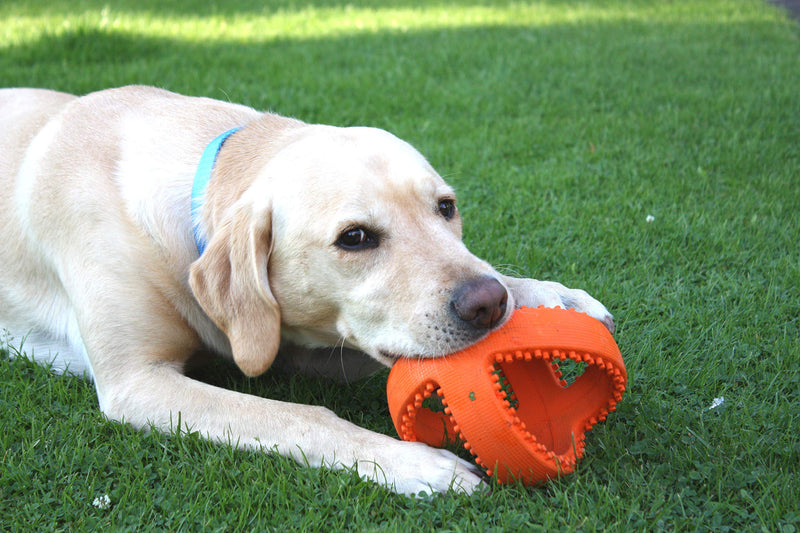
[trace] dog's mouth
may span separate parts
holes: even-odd
[[[379,360],[388,366],[392,366],[399,359],[432,359],[450,356],[468,348],[481,340],[494,330],[502,327],[513,312],[513,310],[498,318],[490,327],[478,329],[469,327],[463,324],[438,324],[430,327],[426,335],[430,341],[429,345],[409,343],[411,349],[407,352],[401,347],[399,352],[388,348],[378,348],[375,352]],[[417,351],[412,347],[417,345]]]
[[[392,365],[396,361],[400,359],[415,358],[419,358],[419,356],[409,355],[403,355],[391,352],[384,350],[379,350],[380,356],[391,361]]]
[[[443,357],[447,354],[435,355],[425,355],[416,353],[410,354],[403,354],[392,352],[385,350],[380,350],[379,354],[384,361],[390,367],[400,360],[414,360],[431,359],[439,357]]]
[[[433,359],[442,357],[446,357],[450,353],[434,354],[430,355],[416,354],[400,354],[384,350],[380,350],[379,355],[389,361],[389,366],[393,365],[397,361],[403,359]]]
[[[459,352],[475,344],[488,335],[489,331],[484,331],[480,336],[461,339],[461,342],[455,343],[450,343],[446,346],[436,351],[407,353],[400,353],[385,349],[377,349],[378,357],[388,366],[392,366],[397,361],[401,359],[435,359],[449,356]]]

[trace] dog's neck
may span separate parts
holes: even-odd
[[[204,232],[201,227],[201,212],[214,165],[220,150],[225,141],[242,127],[236,127],[221,134],[209,143],[203,152],[195,174],[192,188],[191,205],[191,215],[193,232],[195,241],[199,255],[202,255],[207,244]]]

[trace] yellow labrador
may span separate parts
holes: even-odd
[[[246,448],[270,450],[318,466],[356,468],[359,474],[403,493],[473,490],[483,482],[475,469],[449,452],[371,432],[341,419],[325,408],[281,402],[221,389],[187,378],[182,371],[192,356],[203,348],[230,358],[249,376],[260,375],[277,360],[288,367],[352,379],[400,357],[438,357],[472,344],[501,323],[521,304],[575,307],[614,327],[607,309],[584,292],[555,283],[505,277],[469,252],[461,241],[461,225],[453,191],[414,148],[383,130],[312,125],[233,104],[137,86],[96,92],[83,97],[36,89],[0,90],[0,327],[35,360],[52,362],[57,369],[86,375],[94,380],[101,410],[112,419],[167,429],[178,419],[208,438]]]

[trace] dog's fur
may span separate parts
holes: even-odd
[[[204,348],[231,358],[249,377],[265,372],[277,358],[284,366],[352,379],[401,357],[437,357],[475,343],[520,305],[574,307],[614,327],[607,309],[587,294],[555,283],[504,277],[462,245],[454,192],[413,147],[382,130],[314,125],[211,99],[186,97],[153,88],[125,87],[79,97],[37,89],[0,90],[0,325],[32,358],[94,379],[101,409],[108,417],[142,427],[170,428],[177,419],[210,439],[249,448],[271,450],[315,466],[356,467],[359,474],[403,493],[476,489],[482,481],[475,469],[449,452],[398,440],[357,427],[321,407],[280,402],[221,389],[190,379],[182,372],[193,354]],[[200,258],[194,241],[190,210],[191,185],[201,152],[213,137],[235,126],[245,126],[225,142],[215,166],[200,218],[208,247]]]

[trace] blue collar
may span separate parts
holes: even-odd
[[[201,233],[200,222],[200,213],[205,197],[208,184],[210,180],[212,171],[219,152],[223,144],[230,136],[242,127],[236,127],[220,135],[208,144],[203,153],[197,168],[192,188],[191,205],[191,215],[193,231],[195,240],[199,254],[202,255],[206,247],[206,243],[205,236]]]

